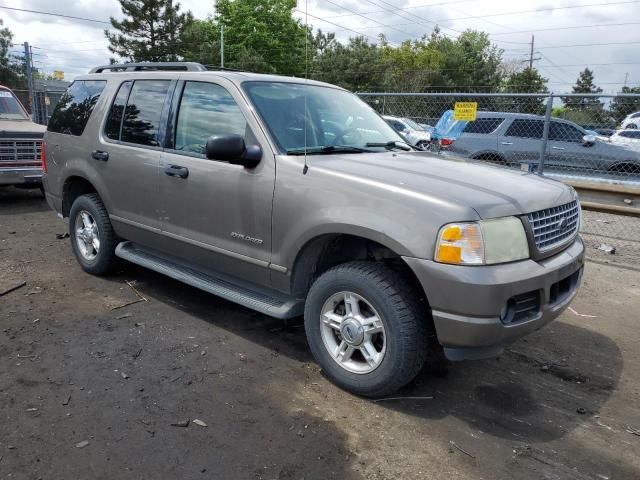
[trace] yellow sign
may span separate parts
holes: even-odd
[[[459,121],[475,121],[477,117],[477,102],[456,102],[454,109],[454,120]]]
[[[54,70],[52,75],[55,80],[64,80],[64,71]]]

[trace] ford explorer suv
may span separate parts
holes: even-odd
[[[42,140],[46,127],[32,122],[29,114],[12,91],[4,86],[0,86],[0,186],[8,186],[13,185],[24,188],[41,187],[42,171]]]
[[[581,214],[576,191],[562,183],[536,175],[461,159],[450,159],[412,148],[372,109],[352,93],[331,85],[303,79],[235,72],[215,72],[193,63],[145,63],[101,66],[75,80],[56,109],[45,134],[47,170],[43,180],[49,205],[68,221],[71,247],[82,269],[93,275],[104,275],[122,258],[267,315],[284,319],[303,315],[308,343],[317,362],[336,384],[356,394],[374,397],[390,394],[412,380],[426,363],[498,356],[507,344],[546,325],[561,314],[575,296],[583,273],[584,247],[578,233]]]
[[[461,137],[450,147],[450,151],[470,158],[511,165],[523,163],[538,163],[542,144],[545,117],[528,114],[493,112],[479,112],[476,121],[468,123]],[[549,133],[545,158],[545,168],[551,171],[582,172],[586,170],[613,175],[631,176],[640,179],[640,153],[631,149],[600,140],[572,122],[553,118],[549,125]]]

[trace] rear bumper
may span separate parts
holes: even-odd
[[[32,184],[36,185],[42,183],[42,175],[43,173],[41,168],[25,167],[27,168],[10,168],[6,169],[0,168],[0,185],[27,185]]]
[[[420,281],[430,304],[438,339],[448,357],[453,360],[488,357],[498,355],[506,345],[544,326],[556,318],[566,309],[577,293],[582,277],[584,261],[584,246],[579,236],[574,243],[559,254],[539,262],[529,260],[500,265],[476,267],[445,265],[431,261],[412,258],[405,259]],[[530,294],[539,300],[537,309],[533,309],[530,314],[521,320],[508,321],[508,313],[513,297]]]

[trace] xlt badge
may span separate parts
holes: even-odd
[[[235,232],[231,232],[231,236],[238,239],[243,240],[257,245],[261,245],[265,242],[261,239],[256,238],[252,237],[239,233]]]

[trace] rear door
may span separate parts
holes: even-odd
[[[94,151],[94,160],[101,168],[100,174],[108,188],[110,200],[110,216],[120,234],[131,240],[147,244],[150,240],[148,233],[160,233],[158,172],[164,132],[162,119],[166,117],[169,104],[169,94],[175,86],[175,82],[168,79],[144,79],[127,80],[120,84],[106,119],[102,135]]]
[[[499,137],[499,150],[507,162],[516,164],[521,163],[531,163],[538,162],[542,145],[542,140],[544,128],[544,121],[535,119],[523,119],[515,118],[506,129],[503,136]]]
[[[460,138],[454,142],[451,150],[466,156],[494,162],[500,160],[496,154],[498,150],[498,141],[497,130],[504,121],[503,117],[492,116],[488,117],[480,117],[476,120],[468,123],[465,128]]]
[[[167,147],[161,161],[160,180],[162,232],[167,239],[170,254],[180,257],[202,269],[249,279],[256,283],[269,284],[270,277],[268,269],[271,253],[271,218],[275,177],[275,160],[236,87],[223,79],[218,82],[187,80],[178,84],[172,109]],[[262,162],[254,169],[247,169],[242,166],[206,159],[205,146],[208,137],[234,134],[243,136],[247,145],[261,145],[263,150]],[[184,172],[183,177],[170,174],[177,168]]]

